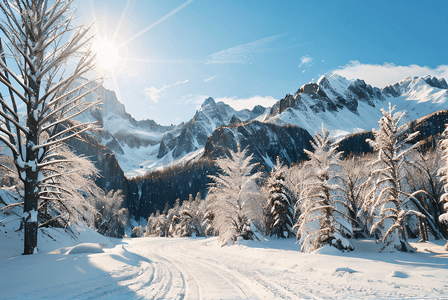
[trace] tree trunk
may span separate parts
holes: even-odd
[[[24,213],[23,217],[24,223],[24,231],[25,235],[24,240],[24,255],[29,254],[33,254],[37,245],[37,232],[38,224],[37,220],[38,208],[38,174],[35,168],[27,167],[26,171],[26,177],[24,181],[25,192],[24,199]],[[31,149],[27,149],[27,153],[32,153]],[[30,159],[26,161],[34,161],[34,159]]]
[[[39,90],[40,82],[35,82],[29,77],[28,79],[30,84],[30,88],[33,90],[33,94],[29,95],[29,101],[27,109],[28,114],[27,119],[27,127],[29,131],[26,138],[25,178],[23,178],[25,191],[24,198],[24,211],[23,218],[25,226],[24,227],[24,255],[33,254],[37,246],[38,219],[37,221],[38,210],[39,188],[38,177],[39,169],[37,168],[38,158],[38,152],[34,147],[39,144],[38,136],[39,124],[37,116],[34,112],[37,110],[37,104],[39,97]]]

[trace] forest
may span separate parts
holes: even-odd
[[[381,251],[389,252],[398,251],[414,251],[407,239],[416,237],[422,240],[446,238],[447,225],[448,189],[447,177],[448,165],[448,131],[430,140],[418,138],[420,131],[412,131],[412,123],[398,125],[403,114],[396,114],[390,104],[388,110],[381,109],[383,116],[379,121],[379,129],[372,132],[372,138],[365,140],[375,152],[364,154],[343,156],[337,145],[331,142],[329,132],[324,127],[312,140],[313,151],[305,150],[309,159],[290,166],[284,165],[278,160],[270,173],[261,173],[244,148],[216,160],[219,170],[217,174],[207,176],[211,181],[205,199],[200,193],[182,201],[178,199],[174,206],[151,214],[145,228],[135,228],[135,235],[170,237],[197,236],[218,236],[220,245],[229,245],[240,239],[258,239],[262,235],[281,238],[295,237],[299,241],[302,251],[310,252],[326,245],[345,251],[353,250],[350,238],[374,238],[383,245]]]

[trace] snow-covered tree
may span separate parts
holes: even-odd
[[[216,231],[214,229],[213,224],[214,218],[214,214],[211,210],[207,210],[206,208],[205,214],[202,221],[202,226],[204,229],[205,235],[208,236],[214,236],[216,235]]]
[[[419,201],[421,205],[434,219],[436,227],[439,231],[441,226],[438,218],[443,212],[443,208],[440,206],[438,201],[443,193],[443,182],[440,181],[439,171],[443,164],[442,155],[442,146],[439,142],[434,149],[429,149],[424,153],[414,153],[412,161],[412,165],[405,169],[406,185],[409,192],[415,194],[415,198]],[[430,232],[437,240],[439,237],[438,232],[434,232],[427,219],[416,216],[412,216],[410,221],[407,227],[410,235],[420,235],[422,241],[428,240]]]
[[[301,191],[299,200],[296,204],[296,210],[300,210],[300,215],[298,221],[294,227],[297,228],[297,237],[300,241],[302,251],[306,252],[310,252],[327,245],[333,246],[340,250],[353,250],[353,247],[347,238],[352,235],[352,227],[348,221],[347,208],[347,204],[343,192],[339,175],[341,171],[339,160],[341,153],[336,151],[336,146],[330,142],[329,132],[322,126],[322,131],[316,134],[311,142],[314,152],[304,150],[311,160],[303,166],[308,171],[304,178],[303,187]]]
[[[96,105],[98,101],[87,103],[83,101],[84,96],[100,86],[92,80],[75,84],[77,80],[91,70],[95,57],[88,47],[91,39],[87,35],[89,26],[72,27],[73,14],[70,9],[71,0],[48,1],[44,0],[2,0],[0,4],[1,17],[0,30],[0,83],[7,90],[7,95],[0,94],[0,141],[8,147],[14,160],[16,171],[24,185],[24,202],[23,219],[25,236],[24,241],[24,254],[33,254],[37,246],[38,209],[42,201],[58,201],[64,188],[60,185],[53,185],[51,178],[46,177],[43,170],[56,169],[59,161],[45,159],[54,153],[62,142],[92,128],[93,124],[71,123],[67,121]],[[65,74],[64,70],[68,63],[73,64],[73,70],[70,75]],[[20,114],[18,109],[22,103],[26,110],[24,115]]]
[[[155,221],[156,220],[155,217],[154,213],[150,213],[152,214],[148,217],[146,228],[145,226],[145,237],[152,236],[153,233],[152,232]]]
[[[285,183],[284,167],[277,156],[276,164],[272,170],[268,179],[268,188],[269,196],[266,211],[266,233],[272,236],[276,236],[279,238],[289,238],[294,236],[292,229],[293,225],[293,206],[292,208],[293,201],[291,192],[286,188]]]
[[[127,223],[129,214],[127,209],[122,207],[125,195],[123,195],[121,190],[116,191],[112,190],[105,194],[101,191],[101,194],[94,198],[92,201],[98,213],[95,220],[97,231],[102,234],[108,236],[120,238],[124,236],[124,230]]]
[[[215,182],[211,184],[206,201],[208,211],[213,214],[213,224],[214,230],[218,232],[218,240],[221,246],[232,244],[240,237],[244,239],[254,239],[255,237],[251,227],[252,219],[256,218],[260,219],[262,215],[262,205],[259,201],[259,194],[256,180],[260,178],[262,173],[253,171],[256,165],[251,163],[253,155],[247,156],[247,149],[241,151],[238,144],[238,151],[235,152],[229,149],[229,156],[217,159],[216,162],[220,169],[220,173],[215,176],[208,176]]]
[[[136,237],[140,237],[144,236],[144,230],[140,224],[139,226],[137,226],[133,227],[131,235],[131,237],[135,238]]]
[[[190,193],[189,197],[189,201],[185,200],[179,208],[178,210],[179,214],[173,217],[169,230],[170,236],[177,237],[205,236],[205,232],[203,227],[202,222],[204,216],[205,208],[205,201],[201,199],[199,192],[194,200],[193,197]]]
[[[166,215],[163,212],[161,215],[160,211],[156,211],[156,213],[154,217],[154,221],[152,223],[152,230],[150,231],[152,236],[164,237],[168,236],[168,232],[169,226]]]
[[[373,234],[377,228],[380,233],[384,245],[381,251],[414,251],[413,247],[409,245],[405,228],[406,221],[411,213],[423,218],[427,217],[429,222],[433,224],[428,213],[422,215],[421,211],[425,211],[418,201],[416,201],[415,196],[404,191],[402,187],[404,178],[404,169],[409,162],[409,155],[418,145],[418,143],[411,146],[410,142],[418,135],[419,132],[409,133],[409,128],[407,124],[399,126],[399,123],[404,113],[398,114],[393,113],[395,108],[389,102],[389,110],[380,109],[383,115],[379,122],[379,130],[373,130],[374,140],[367,140],[378,154],[378,158],[372,165],[373,169],[372,174],[375,184],[363,205],[363,210],[368,212],[372,217],[372,225],[369,232]],[[413,209],[410,202],[418,207],[419,211]]]
[[[173,208],[169,209],[169,211],[166,207],[165,210],[162,214],[166,214],[166,218],[165,220],[166,224],[166,228],[165,231],[162,236],[168,237],[169,236],[174,236],[176,230],[176,226],[180,223],[181,219],[180,218],[181,211],[180,198],[176,199]]]
[[[440,202],[443,207],[444,213],[439,216],[439,221],[448,224],[448,124],[446,127],[444,134],[444,139],[440,142],[443,150],[441,159],[442,161],[442,166],[439,171],[440,180],[443,184],[444,194],[440,198]],[[448,251],[448,242],[445,247]]]
[[[364,237],[363,233],[366,233],[366,229],[361,219],[357,216],[362,206],[365,195],[369,187],[369,169],[365,167],[367,166],[372,156],[368,155],[356,156],[352,155],[340,161],[341,167],[342,165],[341,172],[342,188],[343,188],[346,200],[348,212],[350,218],[349,220],[352,225],[354,233],[354,237]]]

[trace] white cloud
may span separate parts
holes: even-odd
[[[232,97],[227,97],[219,98],[215,99],[216,102],[221,101],[229,105],[236,110],[249,109],[253,109],[256,105],[260,105],[265,107],[269,107],[276,103],[278,100],[273,98],[272,96],[266,96],[264,97],[257,95],[247,98],[237,98],[236,96]]]
[[[428,75],[434,76],[438,78],[443,78],[448,79],[448,65],[441,65],[433,69],[426,66],[422,67],[417,65],[402,66],[398,66],[392,63],[385,63],[381,65],[377,64],[363,64],[358,61],[351,61],[350,63],[333,71],[333,72],[349,79],[363,79],[367,83],[375,87],[381,88],[396,83],[409,76],[413,77],[416,76],[422,77]]]
[[[230,48],[210,55],[209,59],[206,64],[210,64],[217,63],[215,64],[234,63],[240,63],[244,64],[250,62],[252,58],[251,54],[272,50],[279,47],[274,44],[274,42],[287,34],[281,34],[279,35],[273,36],[260,39],[249,43],[243,44],[236,46]]]
[[[184,84],[188,82],[189,82],[188,78],[187,80],[181,81],[176,82],[174,85],[175,86],[180,84]]]
[[[158,102],[158,99],[164,94],[160,94],[167,88],[171,86],[167,85],[164,85],[162,88],[158,89],[154,87],[152,87],[146,88],[142,91],[147,98],[156,103]]]
[[[213,80],[220,76],[221,75],[216,75],[218,76],[214,76],[204,79],[201,83],[203,84]]]
[[[299,66],[300,69],[303,66],[308,67],[312,65],[313,65],[314,58],[313,58],[308,55],[304,55],[306,56],[302,56],[300,60],[301,62]]]
[[[209,96],[197,94],[189,94],[180,97],[179,101],[175,102],[178,104],[195,104],[197,108],[201,108],[200,107],[202,104]]]

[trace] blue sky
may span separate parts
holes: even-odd
[[[322,0],[318,1],[204,0],[168,0],[164,1],[146,0],[76,0],[78,20],[91,21],[97,19],[95,26],[99,30],[98,37],[112,41],[117,46],[121,63],[108,72],[106,87],[115,91],[129,113],[137,119],[152,119],[163,125],[176,124],[190,119],[207,96],[224,101],[239,109],[243,107],[252,108],[255,103],[267,106],[295,91],[302,85],[327,73],[336,72],[348,78],[363,78],[368,83],[379,87],[396,82],[407,76],[423,76],[429,74],[448,78],[447,55],[448,1],[404,1]]]

